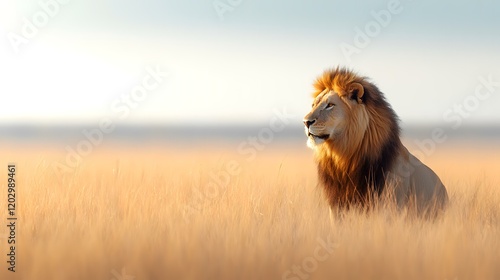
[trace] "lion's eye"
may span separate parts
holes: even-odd
[[[326,109],[329,109],[334,107],[336,105],[332,103],[328,103],[326,107]]]

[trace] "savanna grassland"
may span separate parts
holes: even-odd
[[[450,193],[450,204],[445,214],[434,221],[409,218],[403,214],[382,208],[369,213],[353,210],[330,223],[328,208],[316,183],[316,174],[311,152],[302,144],[274,144],[254,153],[237,153],[236,145],[224,147],[193,143],[185,146],[162,145],[145,147],[121,145],[103,145],[84,158],[80,166],[66,170],[54,170],[54,163],[65,161],[66,154],[56,149],[38,147],[3,150],[0,179],[5,189],[7,178],[7,162],[16,162],[17,200],[16,273],[7,272],[7,231],[5,226],[0,231],[1,279],[247,279],[500,279],[500,147],[491,145],[454,144],[443,146],[422,160],[438,173]],[[2,224],[7,222],[7,192],[3,191],[0,199]]]

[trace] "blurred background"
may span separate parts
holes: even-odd
[[[0,72],[2,84],[2,101],[0,105],[0,130],[3,140],[28,141],[70,141],[81,138],[83,130],[101,129],[101,124],[112,128],[108,138],[139,139],[180,139],[244,137],[256,134],[281,112],[291,117],[275,137],[296,138],[303,142],[302,118],[310,108],[312,81],[328,67],[346,66],[372,79],[384,93],[399,116],[406,135],[416,138],[428,137],[436,127],[445,129],[446,135],[486,137],[500,139],[500,24],[500,2],[491,0],[469,1],[409,1],[326,1],[202,0],[198,1],[64,0],[3,0],[0,4]]]

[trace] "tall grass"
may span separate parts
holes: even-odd
[[[158,146],[151,148],[123,147],[98,149],[84,159],[81,165],[71,171],[59,173],[53,169],[53,162],[64,162],[64,153],[39,149],[4,151],[3,164],[13,160],[18,165],[18,261],[16,274],[7,271],[7,264],[2,260],[0,279],[125,279],[124,274],[141,279],[500,279],[500,199],[498,149],[486,153],[462,150],[458,157],[455,149],[439,152],[425,160],[441,177],[450,195],[450,203],[446,213],[436,220],[409,219],[399,212],[377,209],[368,213],[352,210],[330,223],[328,208],[316,183],[316,174],[310,152],[301,147],[268,147],[253,159],[227,149],[208,149],[202,146],[175,149]],[[229,162],[238,167],[235,175],[224,176]],[[8,243],[1,239],[0,251],[5,252]],[[0,209],[4,222],[6,209]],[[0,180],[6,181],[6,170]],[[6,195],[0,205],[5,205]]]

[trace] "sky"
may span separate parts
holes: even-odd
[[[345,66],[371,79],[384,93],[403,123],[442,123],[499,124],[500,118],[500,2],[491,0],[465,1],[392,0],[388,1],[330,1],[198,0],[171,1],[149,0],[140,1],[122,0],[2,0],[0,7],[0,72],[2,84],[0,108],[0,124],[96,124],[110,118],[116,123],[181,125],[198,124],[257,124],[269,122],[277,110],[295,116],[298,124],[310,108],[312,83],[326,68]]]

